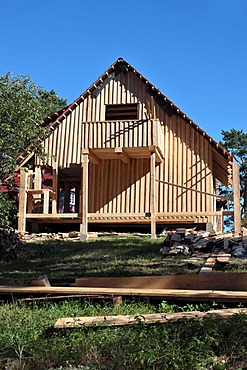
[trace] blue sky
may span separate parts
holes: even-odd
[[[246,109],[247,105],[247,0],[128,0],[122,1],[102,0],[0,0],[0,34],[1,38],[0,75],[10,70],[15,74],[27,74],[39,85],[48,90],[55,89],[59,96],[67,98],[69,103],[75,99],[83,92],[120,56],[125,59],[147,78],[204,130],[216,140],[221,140],[221,129],[247,129]]]

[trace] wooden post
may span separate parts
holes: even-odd
[[[49,212],[49,191],[50,190],[46,189],[44,190],[43,191],[43,214],[48,214]]]
[[[27,213],[32,213],[33,207],[33,195],[29,193],[27,195]],[[32,170],[28,170],[28,174],[27,187],[28,189],[32,189],[33,187],[33,172]]]
[[[34,176],[34,184],[33,188],[36,190],[38,190],[42,189],[42,179],[41,166],[37,166],[35,167]],[[40,203],[41,205],[41,195],[39,194],[33,194],[33,203],[34,205]]]
[[[240,200],[240,181],[239,170],[239,166],[237,162],[233,162],[233,190],[234,210],[234,230],[235,234],[237,234],[241,232],[241,219]]]
[[[150,202],[151,222],[151,238],[156,238],[156,192],[155,173],[155,152],[151,152],[150,161]]]
[[[35,169],[34,187],[34,189],[38,190],[42,188],[42,179],[41,168],[40,166],[36,166]]]
[[[57,212],[58,193],[58,168],[57,163],[54,159],[53,163],[52,176],[53,176],[52,185],[54,194],[52,198],[52,214],[56,214]]]
[[[80,226],[81,238],[82,240],[87,239],[88,235],[87,236],[88,226],[88,219],[87,214],[88,216],[88,154],[83,154],[82,168],[81,181],[81,209],[82,221]]]
[[[27,187],[28,173],[26,169],[22,168],[20,170],[20,185],[19,202],[19,206],[18,225],[18,232],[23,233],[25,233],[26,229],[26,218],[27,198]]]
[[[151,102],[150,106],[151,112],[151,117],[154,121],[156,118],[156,110],[154,98],[155,97],[151,96]]]

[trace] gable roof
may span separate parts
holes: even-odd
[[[166,111],[170,115],[176,114],[182,118],[212,145],[218,155],[223,156],[226,162],[233,162],[233,157],[230,153],[203,130],[179,108],[148,80],[131,65],[121,57],[120,57],[82,94],[73,102],[64,108],[46,117],[43,121],[47,129],[54,129],[59,124],[83,101],[91,94],[95,94],[102,84],[106,84],[111,78],[112,73],[119,74],[117,73],[130,71],[142,81],[148,88],[149,92],[154,98]],[[26,156],[24,152],[19,156],[18,161],[25,160]]]

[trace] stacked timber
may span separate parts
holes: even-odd
[[[197,252],[210,253],[217,246],[223,246],[224,240],[223,236],[219,236],[212,232],[202,231],[197,231],[193,229],[178,228],[178,229],[167,232],[164,242],[164,247],[160,249],[160,252],[165,255],[175,255],[179,254],[186,255],[190,255]]]
[[[164,245],[159,251],[165,256],[174,256],[178,255],[193,256],[201,255],[209,257],[211,253],[217,254],[218,262],[226,263],[230,257],[243,258],[247,258],[247,229],[242,228],[242,234],[236,235],[231,233],[227,234],[217,234],[213,232],[209,232],[202,230],[197,231],[194,229],[179,228],[175,230],[167,231],[165,236]]]

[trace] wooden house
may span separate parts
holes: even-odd
[[[21,178],[19,202],[18,227],[20,232],[26,231],[26,221],[35,228],[38,224],[57,223],[63,224],[72,223],[79,224],[82,235],[86,238],[88,231],[88,224],[143,224],[150,225],[152,236],[156,234],[156,225],[183,224],[190,225],[211,223],[216,229],[225,212],[218,205],[217,185],[218,181],[228,187],[237,177],[237,168],[233,172],[234,164],[232,155],[216,142],[150,82],[121,57],[77,99],[64,109],[46,118],[45,123],[49,132],[43,144],[45,151],[49,156],[45,163],[35,153],[19,156]],[[50,187],[42,187],[42,170],[52,173],[52,183]],[[59,210],[59,193],[62,189],[64,196],[64,206]],[[239,189],[237,184],[235,194],[236,205],[239,201],[237,194]],[[32,170],[25,170],[26,164],[32,165]],[[69,205],[73,194],[73,208]]]

